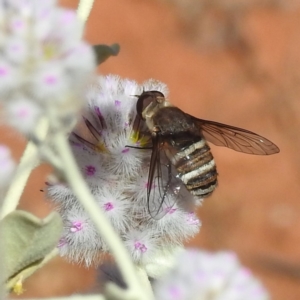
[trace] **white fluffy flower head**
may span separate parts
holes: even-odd
[[[95,65],[93,52],[91,47],[81,40],[82,28],[75,11],[56,7],[56,0],[0,0],[0,7],[0,96],[0,100],[6,110],[4,115],[5,121],[21,132],[28,135],[33,131],[37,120],[48,112],[50,106],[66,124],[72,115],[82,106],[83,92]],[[27,118],[21,113],[27,111]]]
[[[165,214],[161,219],[154,219],[149,213],[147,203],[147,195],[149,164],[152,149],[142,149],[146,141],[146,136],[140,135],[137,139],[137,134],[133,130],[133,125],[136,115],[137,95],[148,90],[158,90],[167,96],[168,92],[164,84],[155,80],[149,80],[140,85],[133,81],[111,75],[109,76],[100,76],[97,83],[89,88],[87,95],[87,105],[83,116],[78,127],[70,136],[70,143],[82,174],[88,184],[95,199],[107,216],[114,228],[122,238],[135,263],[146,265],[159,260],[157,256],[171,254],[187,239],[195,235],[199,230],[201,224],[194,212],[194,199],[188,192],[184,193],[178,202],[170,203],[164,202],[162,208]],[[63,239],[68,242],[68,248],[64,248],[63,254],[73,261],[79,261],[74,253],[82,252],[86,258],[86,264],[96,263],[97,253],[106,251],[107,247],[102,241],[95,243],[94,239],[85,242],[85,247],[91,251],[90,255],[86,257],[87,250],[81,250],[76,244],[78,231],[69,232]],[[63,217],[67,229],[69,225],[69,213],[74,218],[74,207],[79,205],[76,199],[67,192],[65,187],[61,185],[49,185],[49,197],[53,197],[54,201]],[[159,182],[153,181],[153,189],[157,191]],[[150,203],[150,205],[159,205],[159,203]],[[158,193],[156,201],[160,201]]]
[[[177,265],[172,269],[170,273],[165,276],[155,283],[154,288],[156,299],[165,300],[249,300],[270,300],[269,295],[258,280],[254,278],[249,270],[241,266],[235,254],[231,252],[222,252],[212,253],[203,251],[189,250],[179,254],[177,258]]]

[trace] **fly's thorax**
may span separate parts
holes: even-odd
[[[196,134],[200,130],[196,130],[194,122],[191,117],[178,108],[173,106],[164,106],[157,110],[152,116],[153,125],[159,128],[161,132],[161,135],[166,136],[174,136],[179,135],[188,134],[192,132]]]

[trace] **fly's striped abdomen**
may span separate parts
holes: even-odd
[[[209,147],[204,139],[198,136],[197,140],[191,141],[190,145],[186,145],[181,151],[177,152],[173,158],[172,157],[172,162],[177,170],[180,178],[186,186],[189,191],[194,195],[202,198],[207,197],[213,192],[216,187],[217,183],[217,173],[215,163]]]

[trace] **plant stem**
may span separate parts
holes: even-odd
[[[14,176],[4,198],[2,206],[0,212],[0,220],[4,218],[8,214],[16,209],[20,200],[22,194],[28,179],[32,171],[39,163],[38,148],[33,142],[29,141],[26,146],[25,150],[22,156]],[[37,139],[42,140],[45,138],[48,128],[48,122],[46,118],[42,118],[39,122],[36,127],[36,132],[35,132]]]
[[[154,300],[154,296],[151,284],[150,282],[146,271],[145,268],[137,266],[136,267],[136,271],[137,275],[139,278],[142,286],[145,290],[145,294],[150,295],[152,300],[153,298]]]
[[[131,294],[133,297],[132,299],[148,300],[152,298],[143,288],[140,281],[136,275],[135,268],[126,249],[125,248],[121,240],[115,232],[105,215],[95,201],[92,196],[87,185],[78,169],[77,165],[65,136],[60,130],[58,130],[53,140],[55,146],[58,154],[64,163],[64,174],[67,181],[78,199],[88,213],[91,219],[95,224],[98,231],[107,243],[119,267],[124,280],[126,282],[128,289],[126,292]]]
[[[77,11],[77,15],[78,17],[82,22],[84,26],[87,21],[91,11],[94,3],[94,0],[80,0],[78,6]]]

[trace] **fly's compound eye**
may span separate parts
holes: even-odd
[[[137,101],[136,107],[136,111],[140,118],[143,119],[144,119],[142,115],[143,111],[152,103],[155,101],[155,102],[160,103],[164,101],[164,96],[161,92],[155,91],[144,91],[139,97]]]

